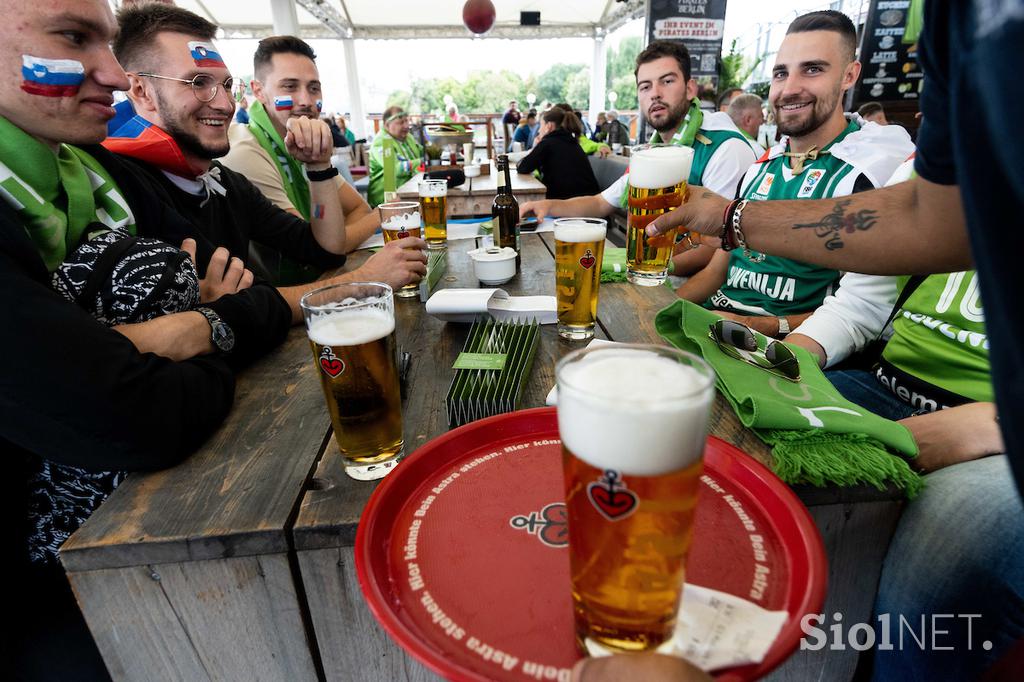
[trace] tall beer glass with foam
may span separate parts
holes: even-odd
[[[645,227],[660,215],[682,204],[685,200],[687,181],[691,169],[694,153],[691,147],[649,144],[636,147],[631,151],[628,182],[627,251],[627,279],[634,284],[649,286],[662,284],[666,280],[668,262],[672,255],[676,232],[652,237],[646,236]]]

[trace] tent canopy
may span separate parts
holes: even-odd
[[[275,14],[290,11],[293,4],[300,37],[311,38],[401,39],[418,38],[473,38],[462,22],[463,0],[336,0],[179,0],[175,3],[207,18],[221,26],[229,38],[259,37],[274,34]],[[530,39],[568,37],[599,37],[644,13],[644,0],[499,0],[494,3],[497,13],[494,27],[485,35],[489,37]],[[540,11],[541,26],[520,26],[520,11]]]

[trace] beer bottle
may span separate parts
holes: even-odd
[[[518,203],[512,194],[508,156],[503,154],[498,156],[496,163],[497,175],[497,193],[493,201],[491,210],[494,242],[497,247],[513,247],[517,253],[516,262],[516,268],[518,273],[521,263],[520,251],[519,212]]]

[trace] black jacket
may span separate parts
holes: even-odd
[[[557,128],[543,138],[526,157],[519,162],[517,169],[519,173],[531,173],[536,170],[541,171],[543,184],[547,187],[546,199],[566,199],[597,194],[600,189],[587,156],[580,146],[578,140],[568,131],[563,128]]]

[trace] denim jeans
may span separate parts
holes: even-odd
[[[949,466],[927,475],[922,493],[906,505],[885,558],[875,608],[876,639],[873,681],[894,682],[977,679],[1024,633],[1024,508],[1004,454]],[[897,420],[911,416],[916,409],[893,396],[869,371],[843,370],[825,374],[846,399],[888,419]],[[878,647],[885,634],[878,618],[888,616],[890,651]]]

